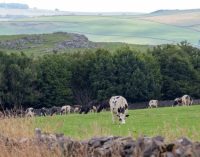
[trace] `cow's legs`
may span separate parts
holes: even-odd
[[[113,124],[114,124],[117,118],[116,114],[112,112],[111,112]]]

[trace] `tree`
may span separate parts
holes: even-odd
[[[40,107],[44,106],[48,107],[55,106],[61,106],[68,103],[71,104],[72,102],[72,93],[70,85],[71,76],[70,65],[68,58],[63,55],[49,55],[40,59],[39,63],[38,72],[38,89],[40,93],[39,105]]]

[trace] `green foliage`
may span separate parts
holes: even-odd
[[[1,82],[0,86],[1,92],[1,98],[4,103],[5,104],[10,106],[7,107],[14,107],[18,108],[22,106],[26,106],[30,104],[34,103],[35,99],[37,96],[35,89],[33,85],[37,74],[34,66],[33,65],[33,61],[32,59],[27,57],[23,54],[19,54],[19,55],[14,54],[8,55],[1,52],[0,56],[1,68],[0,74],[1,76]]]
[[[150,99],[173,99],[184,94],[188,94],[195,98],[200,98],[200,68],[199,64],[200,50],[192,47],[187,42],[183,42],[177,45],[168,45],[158,46],[146,53],[141,53],[126,46],[121,48],[114,52],[103,49],[93,50],[89,50],[71,53],[56,54],[46,55],[39,58],[34,58],[28,57],[24,54],[12,54],[0,53],[0,95],[2,104],[7,107],[14,107],[26,106],[42,107],[61,106],[65,104],[75,104],[86,105],[93,100],[101,101],[109,99],[112,95],[123,95],[130,102],[148,101]]]
[[[39,63],[38,72],[38,89],[41,95],[40,99],[39,100],[39,104],[42,106],[48,106],[46,107],[55,106],[61,106],[65,104],[66,103],[71,103],[72,99],[72,93],[70,87],[71,73],[70,68],[70,64],[69,59],[60,55],[52,55],[50,56],[46,56],[41,59],[40,59]]]
[[[162,87],[161,91],[163,100],[164,99],[172,99],[178,96],[189,93],[195,97],[199,97],[200,95],[197,91],[198,91],[200,78],[199,77],[200,72],[198,68],[198,63],[194,62],[195,59],[196,61],[196,56],[191,55],[192,48],[190,51],[187,51],[186,48],[191,48],[183,45],[167,45],[162,47],[159,46],[154,48],[155,49],[151,52],[153,56],[157,59],[160,65],[162,77]],[[196,51],[197,55],[200,55],[200,50]]]

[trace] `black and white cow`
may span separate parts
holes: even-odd
[[[151,108],[156,107],[157,109],[158,105],[158,100],[150,100],[149,103],[149,108]]]
[[[130,116],[128,114],[128,104],[125,98],[121,96],[112,96],[109,101],[110,108],[112,116],[113,124],[117,118],[122,124],[125,124],[125,121],[126,117]]]
[[[48,109],[48,115],[52,116],[55,115],[59,115],[61,112],[61,107],[54,106]]]
[[[181,99],[182,100],[182,104],[183,106],[187,106],[192,105],[193,101],[192,98],[188,95],[183,95]]]
[[[48,110],[47,108],[43,107],[39,109],[35,109],[33,110],[35,114],[35,116],[47,116]]]
[[[86,114],[91,110],[91,106],[82,106],[80,110],[79,114],[83,114],[82,113]]]
[[[25,116],[28,117],[34,117],[35,116],[34,109],[35,108],[29,107],[31,108],[27,108],[25,112]]]
[[[175,98],[174,101],[173,106],[177,106],[178,104],[178,106],[182,104],[182,99],[180,98]]]
[[[73,108],[73,112],[75,113],[79,113],[82,107],[81,105],[74,105]]]
[[[183,95],[182,97],[178,98],[177,97],[174,101],[174,106],[179,105],[187,106],[192,105],[193,101],[193,99],[188,95]]]
[[[97,113],[99,113],[103,110],[106,110],[110,108],[109,101],[107,100],[100,102],[98,106],[97,107]]]
[[[71,106],[69,105],[65,105],[61,107],[61,115],[64,114],[70,114],[71,110]]]

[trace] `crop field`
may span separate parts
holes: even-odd
[[[195,105],[190,107],[170,107],[149,109],[133,110],[129,110],[129,115],[130,115],[127,119],[126,124],[120,125],[117,123],[113,124],[111,118],[110,112],[94,113],[90,113],[85,115],[75,114],[60,116],[44,117],[28,118],[2,119],[0,123],[0,132],[4,135],[11,137],[32,137],[34,134],[34,128],[40,128],[44,131],[54,133],[62,133],[75,139],[88,139],[95,136],[108,136],[112,135],[121,136],[131,136],[135,138],[142,135],[151,136],[162,135],[168,140],[172,140],[184,136],[188,137],[194,140],[200,140],[200,125],[199,121],[200,117],[200,105]]]
[[[61,16],[39,17],[18,20],[16,21],[1,22],[0,35],[27,34],[31,34],[50,33],[60,31],[76,33],[83,34],[87,36],[91,41],[100,42],[122,42],[138,44],[145,44],[154,45],[168,43],[176,43],[181,41],[186,40],[194,45],[198,43],[200,32],[197,31],[188,27],[182,27],[174,25],[169,23],[165,24],[160,22],[157,18],[130,16],[97,16]]]

